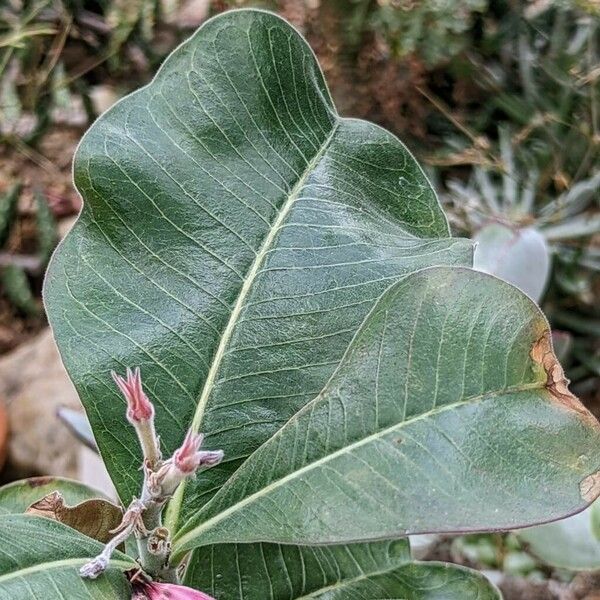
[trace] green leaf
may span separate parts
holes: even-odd
[[[131,596],[131,591],[122,571],[136,567],[135,562],[119,552],[115,553],[110,567],[103,576],[94,581],[81,579],[78,569],[102,550],[102,544],[84,536],[60,523],[44,518],[21,515],[0,516],[0,536],[3,546],[0,556],[0,600],[14,600],[18,598],[44,598],[44,600],[85,599],[112,600],[128,600]]]
[[[85,201],[79,220],[55,254],[46,280],[45,303],[64,362],[85,405],[100,451],[124,503],[139,493],[141,460],[134,432],[124,418],[124,404],[108,372],[139,365],[150,396],[157,408],[157,426],[166,456],[179,446],[189,425],[207,434],[205,446],[225,449],[225,462],[185,486],[171,503],[168,522],[171,528],[208,500],[246,458],[323,388],[372,304],[392,282],[426,265],[471,263],[471,242],[449,238],[447,222],[428,180],[402,142],[374,124],[337,116],[313,52],[297,32],[279,17],[259,10],[231,11],[212,19],[168,58],[151,84],[117,103],[93,125],[80,144],[74,164],[75,182]]]
[[[24,513],[30,505],[55,491],[59,491],[67,504],[73,505],[96,498],[105,498],[104,494],[76,481],[58,477],[37,477],[16,481],[0,487],[0,516]]]
[[[594,513],[598,510],[599,502],[595,503],[582,512],[567,519],[544,525],[523,530],[519,532],[519,538],[528,544],[529,550],[542,561],[554,567],[572,570],[594,570],[600,568],[600,542],[594,534]]]
[[[461,600],[477,598],[481,600],[499,600],[500,594],[481,574],[458,566],[432,562],[427,563],[411,562],[408,543],[400,540],[375,543],[338,546],[309,547],[267,544],[250,544],[213,546],[199,550],[186,575],[186,583],[211,594],[218,600],[246,600],[257,598],[273,600],[361,600],[367,598],[417,600]]]
[[[38,254],[44,266],[50,257],[59,239],[56,220],[51,210],[45,195],[41,191],[37,190],[34,194],[36,205],[36,220],[37,234]]]
[[[600,216],[596,214],[591,215],[585,214],[581,214],[562,221],[554,225],[548,225],[541,230],[546,239],[552,242],[596,235],[600,232]]]
[[[0,266],[0,284],[3,288],[3,292],[14,306],[24,314],[32,316],[37,315],[41,312],[41,308],[38,304],[31,288],[30,282],[26,272],[23,268],[15,264],[9,264],[5,266]]]
[[[2,195],[0,203],[0,248],[3,247],[9,236],[16,215],[18,202],[21,189],[21,184],[14,184],[7,193]]]
[[[122,510],[107,500],[103,493],[93,489],[77,481],[56,477],[35,477],[14,482],[0,488],[0,516],[25,513],[56,520],[73,528],[87,536],[105,543],[114,536],[109,533],[121,523]]]
[[[96,453],[98,450],[95,440],[94,435],[88,420],[83,411],[64,406],[57,409],[57,417],[64,423],[67,428],[77,440]]]
[[[174,556],[201,544],[262,541],[304,544],[342,543],[420,533],[508,529],[558,519],[584,509],[600,492],[600,428],[594,417],[568,392],[564,375],[552,352],[549,327],[538,307],[520,291],[496,278],[470,269],[435,267],[415,273],[394,285],[383,295],[355,337],[337,371],[322,392],[252,456],[206,505],[183,526],[174,539]]]

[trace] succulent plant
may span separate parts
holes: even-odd
[[[449,193],[446,199],[451,205],[455,225],[461,232],[472,235],[478,243],[475,253],[475,265],[484,271],[496,274],[520,287],[536,301],[540,300],[549,278],[551,254],[561,255],[568,260],[582,259],[584,266],[594,268],[595,264],[588,253],[588,242],[591,236],[600,232],[600,215],[594,209],[600,184],[600,170],[553,198],[538,197],[539,171],[534,167],[527,168],[524,160],[520,166],[507,128],[501,128],[500,133],[500,155],[503,172],[484,167],[475,167],[467,184],[455,179],[448,182]],[[567,244],[575,240],[576,246]]]

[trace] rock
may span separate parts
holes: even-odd
[[[61,240],[62,240],[71,229],[77,220],[77,216],[72,216],[60,220],[58,224],[58,232]]]
[[[578,597],[573,595],[568,585],[552,580],[537,582],[522,578],[506,577],[499,586],[503,596],[504,600],[578,600]]]
[[[0,397],[4,398],[11,425],[9,444],[9,461],[14,471],[19,475],[43,474],[71,477],[77,476],[77,464],[78,444],[56,417],[56,409],[63,404],[75,408],[79,407],[79,399],[63,368],[50,331],[46,331],[0,359]]]
[[[61,476],[74,478],[103,491],[111,498],[116,495],[101,459],[83,446],[57,417],[57,411],[60,406],[67,406],[76,410],[82,410],[78,395],[63,366],[50,331],[46,330],[11,353],[0,358],[0,397],[6,406],[9,417],[10,428],[8,461],[15,476],[24,477],[36,474]]]
[[[119,95],[117,91],[114,87],[107,85],[96,85],[91,88],[90,95],[95,112],[99,115],[103,113],[110,108],[113,104],[119,100]]]
[[[600,572],[596,571],[592,571],[588,572],[582,572],[577,574],[571,585],[573,600],[600,600]]]

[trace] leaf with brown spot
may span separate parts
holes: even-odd
[[[84,534],[103,543],[108,542],[112,536],[111,531],[118,527],[122,518],[122,512],[119,507],[106,500],[98,498],[84,501],[74,506],[68,506],[60,492],[54,491],[33,504],[27,509],[26,514],[49,518],[60,522],[71,527]]]
[[[74,505],[87,500],[98,498],[107,499],[103,493],[77,481],[58,477],[44,476],[42,477],[34,477],[13,482],[4,486],[0,487],[0,515],[25,513],[28,507],[42,498],[55,491],[59,491],[67,504]]]
[[[568,408],[580,412],[588,417],[588,412],[568,388],[569,380],[565,377],[563,369],[559,362],[553,350],[550,331],[546,330],[543,334],[533,345],[530,355],[533,360],[541,366],[546,375],[546,387],[554,399],[562,403]]]
[[[422,533],[513,529],[563,518],[584,509],[600,492],[600,425],[566,388],[566,380],[551,348],[549,325],[537,306],[516,288],[492,276],[464,268],[434,267],[410,275],[385,291],[351,343],[337,371],[315,399],[282,426],[174,536],[174,557],[202,544],[265,542],[311,545],[343,543]]]

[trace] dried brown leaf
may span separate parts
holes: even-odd
[[[108,542],[112,536],[110,532],[119,526],[122,518],[122,512],[119,507],[106,500],[98,498],[85,501],[73,506],[66,505],[60,492],[56,491],[47,495],[40,500],[34,503],[27,509],[26,513],[56,520],[86,535],[103,543]]]

